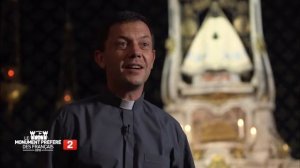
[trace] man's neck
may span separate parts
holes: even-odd
[[[138,87],[134,89],[130,89],[114,87],[108,85],[108,87],[112,93],[113,93],[118,97],[124,100],[133,101],[134,101],[140,98],[143,92],[143,86]]]

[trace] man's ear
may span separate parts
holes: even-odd
[[[155,61],[156,55],[156,50],[152,50],[153,56],[152,65],[151,69],[152,69]]]
[[[103,69],[105,69],[105,60],[103,59],[105,59],[103,54],[100,50],[96,50],[94,54],[94,59],[98,66],[99,66]]]

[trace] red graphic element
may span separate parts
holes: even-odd
[[[67,139],[63,140],[63,150],[77,150],[77,140],[71,139]]]
[[[13,78],[15,76],[15,72],[14,69],[9,69],[7,72],[7,74],[9,78]]]

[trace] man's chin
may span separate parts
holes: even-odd
[[[133,80],[127,80],[126,85],[129,89],[134,90],[141,88],[143,88],[144,84],[144,82],[143,81]]]

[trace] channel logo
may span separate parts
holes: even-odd
[[[67,139],[63,140],[63,150],[68,150],[72,151],[77,150],[77,140],[71,139]]]

